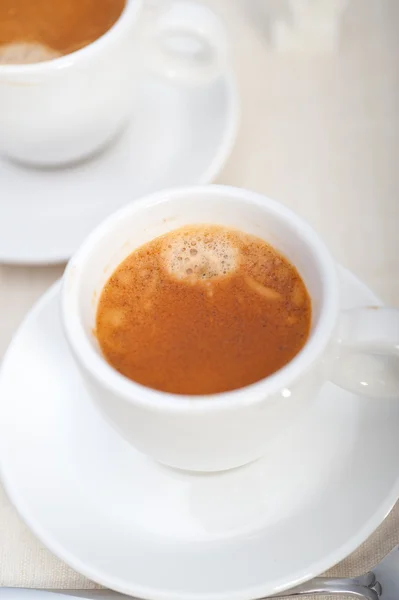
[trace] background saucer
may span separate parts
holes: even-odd
[[[356,549],[383,520],[399,496],[399,478],[397,460],[399,453],[399,402],[356,397],[328,383],[316,400],[313,411],[282,435],[273,453],[248,466],[219,474],[190,474],[163,467],[135,451],[109,427],[92,405],[64,340],[59,313],[59,285],[54,286],[35,306],[17,333],[4,360],[0,380],[0,467],[5,488],[23,519],[44,544],[76,570],[100,584],[137,597],[158,600],[241,600],[261,597],[278,592],[321,573]],[[348,272],[340,271],[342,308],[379,303],[373,294]]]
[[[238,102],[235,80],[232,74],[226,74],[208,86],[191,88],[173,85],[159,78],[148,78],[142,83],[134,111],[135,116],[128,128],[112,146],[95,158],[79,165],[61,169],[29,169],[0,158],[0,263],[45,264],[66,261],[91,230],[108,215],[134,198],[159,189],[191,184],[210,183],[222,167],[230,152],[235,138],[238,120]]]

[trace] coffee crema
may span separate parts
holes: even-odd
[[[300,351],[308,338],[311,322],[311,302],[305,285],[295,267],[275,249],[261,239],[238,231],[211,225],[200,225],[181,228],[153,240],[132,252],[116,269],[102,290],[96,314],[96,336],[103,354],[109,364],[126,377],[145,386],[166,392],[193,395],[218,393],[240,388],[265,378],[283,367]]]
[[[0,0],[0,64],[28,64],[48,60],[71,53],[88,45],[106,33],[118,19],[126,5],[126,0]]]

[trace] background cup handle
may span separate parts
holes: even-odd
[[[140,40],[140,45],[152,71],[176,82],[192,85],[204,85],[213,79],[225,69],[228,59],[228,44],[227,35],[222,21],[208,8],[194,2],[176,1],[168,4],[166,8],[155,11],[155,15],[142,26]]]
[[[341,313],[335,344],[333,348],[334,356],[329,378],[332,382],[349,391],[369,397],[388,398],[399,397],[399,310],[375,306],[348,310]]]

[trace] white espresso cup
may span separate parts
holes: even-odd
[[[127,0],[126,5],[118,20],[103,36],[76,52],[46,61],[30,64],[0,64],[0,154],[20,162],[38,166],[55,166],[82,160],[107,146],[124,127],[134,114],[134,95],[143,71],[155,72],[182,85],[204,85],[226,69],[228,46],[225,30],[221,22],[211,10],[194,2],[172,1],[154,14],[141,16],[142,0]]]
[[[329,379],[352,391],[380,398],[397,394],[397,364],[392,368],[392,355],[399,356],[399,310],[383,308],[363,308],[340,312],[337,274],[335,262],[322,241],[309,225],[284,206],[259,194],[230,187],[213,185],[163,191],[134,202],[105,220],[87,239],[69,263],[64,276],[62,298],[62,317],[67,340],[96,406],[114,428],[138,450],[169,466],[196,471],[217,471],[244,465],[266,454],[280,436],[305,413],[313,410],[321,385]],[[136,248],[158,236],[185,225],[203,223],[214,224],[237,229],[264,239],[285,255],[298,270],[306,285],[312,301],[312,321],[309,337],[303,349],[285,366],[265,379],[241,389],[212,395],[190,396],[166,393],[145,387],[119,374],[103,357],[94,334],[97,304],[102,288],[116,267]]]

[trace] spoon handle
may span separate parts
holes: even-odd
[[[349,595],[360,600],[379,600],[379,596],[376,590],[371,587],[375,585],[378,590],[375,577],[372,572],[359,578],[350,579],[330,578],[325,578],[319,577],[291,589],[276,596],[272,596],[272,598],[299,598],[306,595],[307,596],[317,595],[321,596],[330,595]]]

